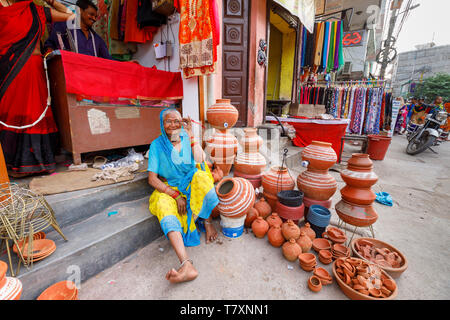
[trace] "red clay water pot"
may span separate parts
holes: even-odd
[[[264,197],[258,201],[256,202],[254,207],[258,210],[259,215],[265,219],[272,213],[272,208],[266,201]]]
[[[269,224],[260,216],[259,216],[253,221],[252,226],[252,230],[256,237],[259,238],[264,238],[269,229]]]
[[[220,168],[225,176],[229,174],[231,167],[234,162],[236,156],[238,143],[236,137],[228,132],[228,130],[216,130],[215,134],[210,138],[206,141],[206,145],[205,152],[210,155],[216,167]]]
[[[247,179],[253,186],[255,189],[261,187],[262,174],[254,175],[249,175],[238,171],[235,166],[233,173],[234,178],[235,177],[239,177]]]
[[[297,240],[297,242],[302,249],[302,253],[306,253],[309,252],[312,246],[312,242],[310,238],[303,232],[302,233],[301,231],[300,236]]]
[[[267,234],[268,235],[268,239],[270,244],[275,247],[281,247],[285,242],[285,240],[283,236],[281,231],[281,227],[277,225],[276,225],[272,227],[271,226]]]
[[[263,138],[259,136],[257,132],[257,128],[252,128],[248,127],[250,128],[245,128],[243,129],[244,133],[244,135],[240,141],[239,142],[240,144],[243,148],[244,152],[249,153],[254,153],[259,152],[259,148],[262,146],[263,142]]]
[[[249,212],[247,214],[244,224],[245,227],[250,228],[253,222],[259,215],[258,211],[253,207],[254,208],[250,208]]]
[[[288,222],[283,223],[281,227],[282,233],[286,240],[292,239],[297,240],[300,236],[300,228],[291,220],[286,221]]]
[[[300,174],[297,179],[297,185],[298,189],[302,191],[305,197],[316,200],[323,201],[330,199],[333,196],[337,189],[337,183],[334,177],[329,174],[327,170],[321,170],[310,168]]]
[[[301,232],[304,232],[311,240],[311,241],[315,239],[316,238],[316,234],[314,230],[313,230],[308,222],[307,221],[303,227],[300,227]]]
[[[243,152],[240,152],[237,156],[235,162],[235,170],[246,174],[253,175],[260,174],[266,167],[266,159],[259,153],[259,149],[263,142],[263,140],[257,133],[257,128],[244,128],[244,135],[239,142],[243,148]]]
[[[266,220],[269,224],[270,227],[277,226],[281,227],[283,223],[282,219],[279,216],[276,212],[274,212],[266,218]]]
[[[367,227],[371,225],[377,221],[378,217],[377,213],[371,205],[358,205],[342,200],[336,204],[335,208],[337,214],[342,221],[351,225],[359,227]]]
[[[305,148],[302,152],[302,160],[309,162],[308,168],[322,170],[327,170],[335,164],[337,160],[337,156],[333,148],[331,143],[324,142],[318,141],[312,141],[312,143]]]
[[[220,214],[229,218],[238,218],[247,214],[250,209],[254,206],[256,197],[254,189],[250,182],[242,178],[224,178],[216,187],[216,192],[220,201],[219,205]]]
[[[295,187],[295,181],[290,175],[286,167],[273,166],[267,171],[263,173],[262,178],[262,185],[265,193],[270,193],[268,194],[274,195],[275,199],[277,199],[277,192],[285,190],[293,190]]]
[[[227,129],[233,127],[236,123],[238,119],[239,115],[238,111],[231,103],[231,99],[216,99],[216,103],[209,107],[206,113],[208,123],[213,127],[219,129]]]
[[[276,195],[273,195],[264,191],[263,190],[263,195],[267,202],[270,206],[272,211],[276,211],[277,207],[277,203],[278,199]]]
[[[294,238],[289,239],[291,240],[285,242],[282,246],[282,252],[284,257],[288,260],[292,262],[297,260],[299,255],[301,254],[301,249]]]
[[[20,280],[14,277],[5,277],[3,286],[1,287],[0,288],[0,301],[5,300],[19,300],[22,292],[22,284]]]

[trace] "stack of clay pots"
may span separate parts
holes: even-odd
[[[368,154],[353,154],[349,160],[347,168],[341,172],[341,177],[347,185],[341,190],[342,200],[336,204],[335,208],[338,215],[344,222],[357,227],[367,227],[376,222],[378,215],[371,205],[376,198],[376,194],[370,189],[378,180],[377,175],[372,171],[373,165]]]
[[[259,149],[263,143],[263,139],[257,134],[257,128],[244,128],[244,136],[239,142],[243,151],[238,153],[234,165],[234,176],[248,179],[256,189],[261,186],[261,174],[266,167],[266,159],[259,153]]]
[[[66,280],[54,284],[46,289],[36,300],[78,300],[78,290],[74,282]]]
[[[248,180],[241,178],[224,178],[216,185],[216,190],[219,200],[218,208],[220,212],[222,231],[224,235],[231,238],[235,238],[241,236],[242,234],[247,213],[254,207],[256,196],[255,191],[252,185]]]
[[[337,161],[337,156],[330,143],[314,141],[302,151],[302,155],[303,165],[307,166],[307,170],[301,173],[297,179],[297,186],[304,194],[305,213],[308,214],[308,208],[312,205],[320,205],[326,208],[331,208],[331,198],[337,189],[337,181],[327,172]]]
[[[22,284],[20,280],[16,278],[12,277],[6,277],[6,273],[8,269],[8,265],[4,262],[0,260],[0,300],[19,300],[22,292]]]
[[[217,99],[215,104],[208,108],[207,113],[207,118],[208,122],[215,130],[215,134],[206,141],[206,146],[205,150],[211,157],[215,165],[221,169],[224,176],[228,175],[234,162],[236,156],[238,144],[236,137],[227,131],[236,124],[239,115],[237,109],[231,104],[229,99]]]
[[[295,182],[289,173],[286,167],[273,166],[267,171],[262,174],[262,180],[263,194],[267,201],[270,205],[273,211],[277,211],[277,203],[278,199],[277,196],[278,192],[285,190],[293,190],[295,187]]]
[[[305,271],[309,272],[314,270],[317,265],[316,256],[312,253],[301,253],[298,257],[300,264],[301,268]]]

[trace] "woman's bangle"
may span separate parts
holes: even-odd
[[[191,143],[191,147],[195,146],[197,143],[195,140],[192,140]]]

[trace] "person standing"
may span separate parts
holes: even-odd
[[[44,32],[46,23],[65,21],[76,18],[74,14],[63,5],[55,0],[45,0],[52,8],[35,5],[31,0],[0,0],[0,142],[2,147],[9,176],[20,177],[34,173],[51,172],[55,169],[54,151],[57,129],[48,100],[48,93],[40,42]]]
[[[109,52],[105,42],[92,28],[97,19],[98,9],[96,5],[90,0],[79,0],[75,3],[79,8],[80,12],[79,21],[79,27],[75,28],[68,28],[67,24],[63,22],[54,24],[48,39],[47,40],[44,45],[45,51],[62,50],[73,51],[82,54],[113,60]]]

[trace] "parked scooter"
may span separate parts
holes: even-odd
[[[428,149],[435,153],[437,153],[430,147],[439,145],[440,143],[438,139],[444,131],[440,127],[445,124],[448,116],[449,116],[447,112],[437,110],[430,113],[426,116],[424,125],[419,125],[411,123],[408,125],[408,129],[407,138],[409,143],[406,149],[406,153],[412,155],[416,155]]]

